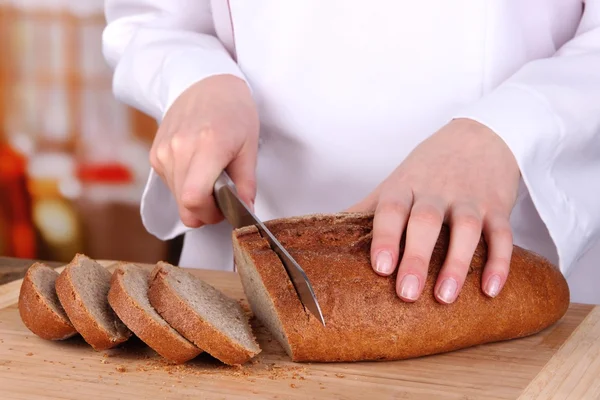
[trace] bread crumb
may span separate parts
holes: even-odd
[[[100,362],[103,364],[109,364],[111,363],[105,360],[103,358]]]
[[[290,386],[292,388],[297,388],[297,386],[293,383],[291,383]]]
[[[345,378],[345,375],[341,373],[336,373],[335,376],[339,378]]]
[[[126,367],[122,365],[118,366],[115,369],[119,372],[123,373],[127,371]]]
[[[26,356],[31,356],[35,355],[31,352],[28,352],[27,354],[26,352]]]

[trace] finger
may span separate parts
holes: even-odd
[[[181,174],[173,173],[174,167],[172,160],[178,159],[174,155],[169,142],[167,141],[158,143],[154,143],[150,153],[150,163],[155,172],[169,189],[176,201],[178,206],[178,213],[183,224],[189,227],[196,228],[201,226],[202,222],[191,212],[182,206],[180,196],[180,191],[176,189],[177,187],[176,177]],[[185,165],[180,163],[179,165]]]
[[[258,146],[253,144],[247,144],[240,153],[229,165],[227,170],[231,178],[235,184],[239,195],[244,202],[253,210],[256,193],[256,163]]]
[[[502,289],[508,276],[513,249],[513,238],[512,231],[508,217],[500,214],[496,214],[488,217],[484,223],[484,234],[488,247],[488,258],[482,276],[482,286],[484,293],[490,297],[496,297]]]
[[[181,201],[184,208],[193,213],[195,217],[202,221],[205,224],[214,224],[220,222],[223,217],[216,204],[213,194],[214,189],[214,184],[218,176],[227,166],[231,159],[230,155],[219,142],[215,135],[208,134],[204,134],[202,140],[199,140],[194,153],[191,158],[187,172],[184,179],[181,191]]]
[[[426,280],[430,259],[441,229],[445,208],[441,203],[431,199],[415,199],[408,222],[407,228],[405,248],[398,270],[396,289],[398,296],[405,301],[416,301],[420,295]]]
[[[372,212],[376,209],[380,195],[380,191],[381,193],[380,187],[378,187],[373,191],[366,197],[359,202],[350,207],[345,210],[345,212],[352,213],[361,213]]]
[[[438,276],[434,292],[438,301],[448,304],[454,302],[463,285],[469,269],[474,252],[481,238],[482,226],[482,219],[476,208],[466,205],[459,205],[450,210],[450,218],[449,220],[451,229],[449,249],[446,258]]]
[[[371,247],[371,254],[372,266],[377,273],[384,276],[391,275],[396,268],[399,256],[399,246],[402,235],[406,226],[406,222],[412,205],[412,192],[409,190],[404,190],[391,195],[387,195],[381,198],[379,203],[376,208],[373,221],[373,237]]]
[[[151,166],[164,183],[166,185],[170,187],[170,183],[165,175],[165,165],[167,165],[170,159],[170,153],[168,147],[161,141],[155,141],[152,146],[149,157]]]
[[[184,182],[189,170],[190,164],[196,145],[193,133],[185,132],[173,135],[169,143],[169,149],[171,157],[170,170],[170,179],[173,193],[177,202],[180,218],[183,224],[194,229],[203,225],[201,219],[197,217],[193,211],[184,206],[182,196]]]

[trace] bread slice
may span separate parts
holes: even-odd
[[[72,323],[87,343],[91,345],[95,350],[105,350],[116,346],[128,340],[132,334],[127,327],[120,321],[109,305],[107,296],[110,287],[111,273],[105,268],[93,260],[82,254],[77,254],[56,280],[56,292],[61,303]]]
[[[133,333],[164,358],[178,364],[191,360],[203,351],[191,343],[170,326],[156,311],[150,304],[148,297],[150,270],[128,263],[122,263],[117,267],[112,276],[108,299],[110,305],[120,319]]]
[[[40,261],[30,266],[27,271],[21,285],[18,303],[18,307],[21,319],[25,325],[31,332],[44,339],[49,340],[63,340],[72,337],[78,333],[72,324],[60,303],[55,290],[55,281],[60,274]]]
[[[325,327],[311,314],[303,308],[279,259],[254,226],[244,227],[233,232],[234,257],[247,298],[256,317],[271,331],[293,360],[321,362],[404,359],[451,351],[481,344],[518,338],[536,333],[558,321],[565,313],[569,305],[569,288],[563,275],[544,258],[516,246],[512,257],[510,274],[504,288],[496,298],[489,298],[481,291],[481,276],[487,253],[486,245],[482,238],[475,252],[465,284],[457,300],[448,306],[438,303],[434,297],[434,284],[446,255],[449,243],[449,229],[444,225],[434,250],[424,291],[418,302],[408,303],[400,300],[395,293],[396,275],[382,278],[372,270],[370,259],[370,245],[372,237],[372,214],[316,215],[270,221],[265,223],[303,268],[311,282],[325,318]]]
[[[197,346],[224,363],[230,365],[239,365],[243,364],[259,353],[261,350],[253,334],[248,318],[240,304],[205,282],[182,269],[163,262],[159,262],[152,273],[148,296],[151,304],[166,321],[181,334]]]

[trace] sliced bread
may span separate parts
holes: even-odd
[[[175,363],[183,363],[198,356],[203,351],[183,337],[166,322],[156,311],[149,302],[148,294],[150,270],[130,263],[124,263],[119,265],[113,274],[108,295],[109,304],[124,324],[138,337],[163,357]]]
[[[487,247],[483,237],[475,251],[466,280],[456,302],[448,305],[441,304],[434,298],[434,287],[436,279],[445,259],[450,241],[450,231],[447,225],[442,229],[433,253],[422,296],[412,304],[399,299],[395,290],[396,273],[387,278],[377,275],[371,267],[370,250],[373,225],[373,214],[314,215],[269,221],[267,226],[303,268],[311,282],[325,319],[326,327],[303,308],[279,258],[254,225],[233,231],[234,258],[248,299],[254,313],[280,342],[294,361],[330,362],[335,361],[396,360],[450,351],[486,343],[518,338],[534,334],[556,323],[567,311],[570,298],[567,282],[559,270],[542,257],[515,245],[508,278],[502,292],[495,298],[488,298],[481,289],[481,278],[487,255]],[[405,246],[400,243],[401,256]]]
[[[77,254],[56,280],[56,293],[71,322],[87,343],[91,345],[95,350],[105,350],[116,346],[128,340],[132,333],[120,320],[111,308],[108,302],[108,294],[110,287],[111,273],[105,268],[95,261],[82,254]]]
[[[41,338],[48,340],[63,340],[74,336],[77,332],[61,305],[56,293],[55,286],[55,281],[60,274],[43,263],[37,262],[28,268],[21,286],[18,303],[18,307],[21,318],[26,327],[32,332]]]
[[[210,285],[179,267],[175,267],[165,262],[159,262],[152,272],[148,296],[151,304],[166,321],[181,334],[197,346],[224,363],[230,365],[239,365],[243,364],[262,351],[254,336],[247,316],[240,304]]]

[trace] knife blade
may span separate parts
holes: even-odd
[[[286,271],[305,310],[308,309],[325,327],[325,321],[319,304],[311,284],[305,272],[265,225],[248,207],[238,196],[236,187],[234,183],[224,170],[217,179],[214,186],[215,198],[218,206],[225,217],[234,228],[238,228],[251,225],[256,225],[262,235],[269,243],[272,249],[279,257]]]

